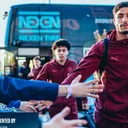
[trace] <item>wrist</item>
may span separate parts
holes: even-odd
[[[66,86],[64,86],[60,85],[58,91],[58,96],[66,96],[67,94],[67,90]]]
[[[20,102],[20,104],[19,109],[22,110],[23,102]]]
[[[19,109],[22,110],[23,106],[28,102],[25,101],[21,101],[20,104]]]
[[[67,91],[67,97],[66,95],[67,100],[71,95],[72,97],[72,89],[70,85],[66,85]]]

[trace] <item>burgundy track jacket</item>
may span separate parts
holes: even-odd
[[[43,80],[47,81],[61,84],[61,83],[69,74],[71,72],[75,69],[77,65],[76,62],[73,61],[69,59],[67,59],[64,65],[60,65],[56,60],[56,59],[53,60],[45,64],[38,75],[36,79],[39,80]],[[68,119],[76,119],[77,117],[78,112],[77,111],[76,99],[72,97],[71,97],[68,99],[67,99],[64,97],[61,97],[57,98],[56,102],[54,102],[54,104],[50,107],[49,111],[51,115],[50,114],[51,118],[53,116],[62,110],[64,107],[69,106],[71,110],[71,112],[67,118]]]
[[[104,75],[101,79],[103,80],[101,80],[105,86],[103,93],[98,94],[100,95],[99,100],[96,100],[96,113],[98,113],[105,118],[116,122],[128,123],[128,39],[117,41],[115,37],[116,30],[113,30],[108,37],[109,39],[109,44],[108,61],[105,67],[105,70]],[[89,52],[88,53],[81,61],[77,68],[69,75],[67,79],[64,80],[63,84],[69,84],[78,74],[82,74],[82,80],[80,81],[83,81],[90,76],[93,72],[98,70],[102,57],[104,50],[104,46],[103,41],[102,41],[93,45]],[[97,123],[98,119],[98,118],[94,119]]]

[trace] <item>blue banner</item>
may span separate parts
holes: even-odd
[[[0,115],[0,128],[38,128],[38,113],[28,113],[14,112],[10,113],[12,112],[7,113],[9,112],[1,112]]]

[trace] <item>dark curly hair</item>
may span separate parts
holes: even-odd
[[[128,7],[128,2],[126,1],[122,2],[121,2],[116,5],[113,9],[113,14],[114,16],[117,12],[118,11],[122,8],[124,7]]]
[[[56,41],[53,43],[51,50],[52,48],[52,51],[54,51],[58,48],[57,47],[63,46],[67,48],[67,50],[70,50],[70,46],[71,47],[69,43],[66,39],[60,39]]]

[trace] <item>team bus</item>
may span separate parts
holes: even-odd
[[[114,28],[113,21],[112,10],[113,6],[89,5],[85,5],[53,4],[22,4],[18,5],[15,5],[11,7],[9,12],[5,39],[6,51],[6,55],[5,72],[9,72],[9,68],[12,64],[10,63],[14,63],[14,61],[18,62],[18,60],[23,59],[27,59],[29,60],[35,56],[38,56],[45,57],[45,59],[50,56],[51,58],[51,46],[53,42],[60,38],[64,38],[68,40],[70,43],[72,47],[70,51],[69,58],[70,58],[79,62],[81,58],[85,55],[86,52],[96,41],[94,37],[95,32],[99,32],[98,33],[100,37],[104,31],[108,31]],[[8,56],[12,56],[10,57],[13,58],[11,62],[8,58]]]

